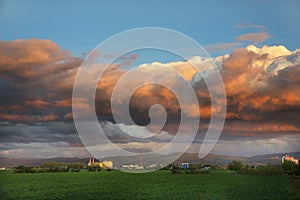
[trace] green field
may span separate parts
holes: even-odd
[[[86,172],[88,171],[59,173],[38,173],[16,174],[11,171],[4,171],[0,172],[0,199],[290,199],[293,195],[290,181],[287,176],[258,176],[233,174],[229,171],[222,170],[216,171],[212,171],[208,174],[172,174],[166,170],[156,171],[157,172],[138,174],[133,174],[116,171]]]

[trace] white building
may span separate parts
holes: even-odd
[[[95,162],[94,158],[90,158],[89,161],[88,166],[98,166],[103,169],[112,169],[113,167],[113,163],[112,161],[108,161],[106,160],[102,162]]]
[[[132,169],[130,170],[134,169],[139,170],[144,169],[144,167],[140,165],[134,164],[131,164],[127,165],[122,165],[121,168],[126,169]]]
[[[286,155],[282,157],[282,163],[286,162],[284,161],[289,161],[293,162],[298,165],[299,165],[299,160],[293,157],[293,156]]]

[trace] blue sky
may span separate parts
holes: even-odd
[[[266,31],[271,37],[267,40],[259,44],[277,45],[282,44],[292,50],[299,48],[300,16],[300,1],[294,1],[193,1],[136,1],[132,0],[128,1],[79,1],[75,2],[67,1],[31,1],[5,0],[0,2],[0,12],[1,40],[13,40],[19,38],[35,38],[50,39],[58,44],[64,49],[69,49],[74,55],[78,56],[83,52],[87,52],[93,48],[100,42],[112,35],[125,30],[133,28],[149,26],[156,26],[174,29],[188,35],[203,45],[221,43],[229,43],[234,42],[239,35],[258,31],[257,28],[238,28],[236,24],[254,24],[261,25],[266,27]]]

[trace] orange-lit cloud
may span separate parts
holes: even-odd
[[[61,119],[63,115],[70,111],[71,104],[70,101],[72,88],[76,73],[82,59],[72,56],[68,50],[63,50],[55,43],[50,40],[32,39],[19,39],[12,41],[0,41],[0,79],[3,85],[1,102],[1,120],[15,122],[36,122],[55,121]],[[61,110],[54,107],[63,107],[67,109]]]
[[[243,34],[237,37],[236,40],[239,41],[246,41],[257,42],[259,43],[264,41],[268,39],[269,37],[270,39],[270,35],[268,33],[264,32],[259,32],[261,33],[251,33]]]
[[[0,120],[3,121],[20,122],[24,123],[37,122],[43,122],[54,121],[59,120],[59,116],[58,116],[54,114],[43,115],[35,116],[37,115],[32,115],[24,114],[26,115],[18,114],[0,114]]]
[[[57,115],[53,114],[48,114],[50,115],[39,116],[37,117],[37,121],[45,122],[50,121],[54,121],[59,119],[59,117]]]
[[[292,122],[277,126],[272,125],[241,129],[236,128],[228,129],[235,132],[242,131],[248,131],[265,132],[269,131],[280,132],[288,131],[295,132],[299,127],[295,126],[300,116],[300,79],[298,75],[300,71],[300,55],[299,51],[291,51],[283,46],[264,46],[260,48],[251,45],[247,47],[235,49],[230,55],[222,56],[213,59],[217,64],[224,82],[227,98],[227,120],[239,120],[248,122],[267,121],[287,121]],[[73,57],[68,51],[62,50],[54,42],[47,40],[28,39],[30,40],[0,41],[0,78],[9,89],[2,93],[5,98],[1,99],[0,116],[1,121],[18,122],[40,122],[72,119],[71,109],[72,105],[72,89],[76,74],[82,59]],[[212,111],[210,104],[210,97],[205,83],[201,77],[199,81],[194,81],[194,77],[197,71],[190,63],[206,64],[207,58],[194,57],[187,61],[163,63],[156,62],[143,64],[137,67],[137,71],[141,72],[141,76],[131,78],[127,85],[135,84],[151,74],[167,82],[170,86],[177,87],[180,92],[184,90],[180,81],[185,80],[192,84],[199,101],[199,111],[196,105],[181,105],[187,109],[186,115],[190,117],[196,117],[200,115],[202,119],[210,119]],[[181,108],[177,98],[171,91],[164,87],[149,84],[139,88],[134,92],[129,106],[136,120],[145,121],[149,120],[148,111],[152,104],[158,103],[164,106],[169,115],[169,123],[179,122]],[[95,102],[97,114],[111,119],[111,96],[116,84],[123,75],[129,71],[121,67],[129,64],[139,56],[134,54],[120,58],[120,62],[111,65],[98,83]],[[74,105],[79,109],[87,111],[93,110],[85,100],[81,99]],[[175,69],[179,74],[169,74],[168,68]],[[123,90],[119,96],[126,95],[127,91]],[[263,27],[252,27],[263,31]],[[206,78],[213,78],[208,73]],[[215,108],[216,113],[221,108]]]
[[[47,102],[43,100],[35,100],[29,101],[31,100],[25,100],[25,105],[34,107],[41,108],[46,107],[50,105],[49,102]]]
[[[69,51],[65,50],[61,50],[59,46],[55,43],[50,40],[30,39],[25,40],[19,39],[12,41],[0,41],[0,77],[23,78],[36,78],[37,75],[49,75],[49,73],[55,73],[56,70],[61,70],[61,68],[68,68],[74,66],[67,64],[66,59],[78,59],[76,58],[72,58]]]
[[[243,133],[247,132],[262,133],[275,133],[290,132],[288,133],[294,132],[298,133],[300,131],[300,127],[299,126],[295,124],[291,124],[283,122],[270,122],[268,121],[262,122],[256,121],[258,122],[251,122],[244,123],[246,122],[232,121],[228,121],[225,126],[223,130],[224,132],[233,133]]]
[[[261,25],[249,24],[238,24],[237,27],[240,28],[244,28],[242,29],[249,28],[255,28],[259,30],[259,32],[253,33],[249,33],[243,34],[237,37],[236,40],[239,42],[244,41],[248,41],[253,42],[260,43],[270,38],[271,37],[266,31],[266,27]]]
[[[72,112],[68,112],[70,113],[66,113],[64,116],[64,119],[68,120],[69,119],[73,119],[73,115]]]
[[[71,107],[72,105],[72,99],[70,98],[68,99],[58,100],[54,102],[54,105],[60,107]]]
[[[236,49],[233,53],[228,56],[224,57],[220,69],[222,75],[227,96],[227,101],[228,105],[227,114],[228,119],[252,121],[265,119],[274,112],[284,112],[288,109],[299,108],[299,87],[296,82],[300,80],[291,71],[298,71],[299,67],[296,62],[294,66],[286,66],[289,70],[282,70],[276,71],[277,76],[268,71],[274,60],[287,56],[298,56],[297,52],[292,52],[288,50],[283,46],[271,46],[273,47],[263,46],[261,49],[251,45],[246,48],[242,48]],[[151,85],[147,85],[138,89],[134,94],[131,102],[133,107],[140,111],[147,113],[150,106],[155,103],[160,103],[168,110],[169,114],[178,115],[180,112],[180,106],[176,101],[176,97],[166,88],[161,88]],[[153,73],[158,74],[158,78],[167,79],[169,84],[179,86],[176,77],[168,73],[165,73],[165,69],[169,67],[177,70],[186,80],[191,81],[196,72],[193,66],[187,62],[180,62],[160,63],[156,62],[154,63],[140,65],[138,69],[145,73]],[[193,87],[198,96],[200,105],[200,111],[193,109],[193,105],[186,105],[190,107],[188,115],[196,118],[201,112],[201,118],[209,119],[212,112],[209,99],[210,97],[205,85],[201,81]],[[118,80],[126,71],[122,70],[107,71],[107,77],[105,76],[98,87],[99,91],[98,100],[101,99],[103,103],[108,102],[115,85]],[[135,79],[132,77],[130,84],[135,84]],[[284,114],[277,118],[283,118]],[[282,84],[287,84],[284,88]],[[106,113],[112,114],[108,110]],[[143,75],[139,78],[144,79]],[[201,61],[201,57],[197,60]],[[289,80],[289,82],[284,81]]]
[[[225,50],[229,50],[239,47],[241,44],[238,42],[232,42],[230,43],[226,43],[210,44],[205,46],[205,49],[210,53],[218,52],[221,51]]]

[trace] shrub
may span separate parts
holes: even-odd
[[[209,172],[209,170],[198,169],[194,166],[192,167],[191,167],[188,169],[184,169],[177,167],[172,167],[171,170],[171,174],[208,174]]]
[[[69,163],[67,164],[69,168],[78,169],[84,169],[85,165],[84,163],[75,162],[73,163]]]
[[[195,170],[186,171],[187,174],[209,174],[209,170],[197,170],[199,169]]]
[[[16,168],[14,172],[17,173],[33,173],[36,171],[32,169],[34,168],[33,167],[29,167],[21,165],[17,167]]]
[[[182,171],[184,170],[177,169],[174,167],[171,168],[171,173],[174,174],[182,174],[183,172]]]
[[[72,168],[71,167],[71,172],[80,172],[80,169]]]
[[[210,166],[211,168],[211,169],[215,170],[219,168],[216,164],[214,164]]]
[[[101,169],[99,166],[95,165],[96,166],[88,166],[88,171],[99,171],[100,173]]]

